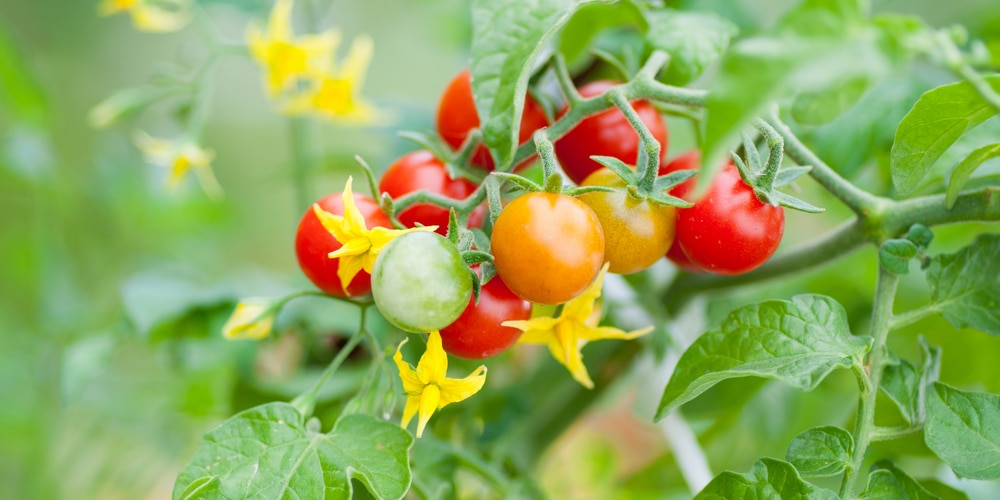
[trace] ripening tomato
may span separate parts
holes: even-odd
[[[437,129],[442,138],[454,149],[458,149],[466,139],[470,130],[481,127],[474,101],[471,86],[471,76],[467,68],[461,72],[449,83],[441,97],[437,112]],[[525,99],[518,139],[520,144],[527,142],[535,131],[548,125],[548,120],[543,109],[529,94]],[[495,169],[494,161],[486,147],[481,144],[472,155],[471,163],[485,168],[490,171]]]
[[[625,182],[612,171],[601,167],[583,181],[582,186],[605,186],[615,188],[614,191],[585,193],[577,197],[594,211],[600,221],[605,237],[605,259],[609,264],[609,271],[613,273],[628,274],[640,271],[652,265],[663,256],[674,240],[676,215],[675,208],[635,198],[627,192]]]
[[[566,174],[573,182],[580,184],[592,173],[602,166],[589,157],[596,155],[615,157],[630,165],[636,165],[640,144],[639,137],[622,112],[617,109],[612,109],[587,117],[554,143],[556,155]],[[666,154],[668,135],[665,123],[656,108],[647,101],[636,101],[631,104],[644,123],[661,146],[661,158]],[[592,97],[600,94],[619,83],[611,81],[594,81],[580,88],[579,93],[584,97]],[[560,114],[567,112],[565,107]]]
[[[604,262],[604,235],[597,214],[581,201],[567,195],[545,192],[531,192],[515,198],[502,210],[494,224],[491,240],[491,248],[497,273],[516,295],[532,302],[551,305],[565,302],[582,293],[597,275]]]
[[[523,332],[517,329],[500,325],[507,320],[528,320],[531,315],[531,304],[513,293],[499,276],[494,276],[489,282],[481,287],[478,305],[471,296],[464,311],[453,323],[440,330],[444,350],[450,354],[469,359],[481,359],[499,354],[514,344]]]
[[[441,329],[455,321],[464,311],[472,291],[472,276],[455,245],[440,235],[426,230],[404,234],[395,238],[384,247],[376,260],[372,275],[372,295],[378,309],[389,322],[402,330],[412,332],[428,332]]]
[[[345,292],[337,274],[339,267],[339,259],[330,259],[327,255],[343,246],[322,225],[310,205],[300,221],[296,235],[295,246],[298,262],[304,274],[323,292],[340,297],[364,295],[371,291],[370,274],[362,270],[352,279]],[[353,197],[356,205],[365,219],[366,226],[370,228],[378,226],[389,228],[393,227],[389,219],[381,210],[376,202],[365,195],[354,193]],[[342,193],[338,192],[327,196],[317,201],[321,208],[334,215],[344,215]]]
[[[693,170],[697,171],[700,167],[700,152],[696,149],[680,154],[668,163],[661,163],[657,174],[661,176],[677,171],[686,170]],[[684,253],[676,237],[666,254],[667,259],[683,270],[693,273],[699,273],[705,271],[690,260]],[[695,185],[696,179],[692,178],[670,189],[669,195],[683,198]]]
[[[678,210],[677,227],[677,239],[685,255],[696,265],[712,273],[730,275],[745,273],[760,266],[775,252],[782,238],[784,227],[784,209],[780,206],[765,204],[758,199],[752,188],[743,181],[734,165],[728,163],[717,174],[705,196],[689,208]]]
[[[476,185],[467,179],[461,178],[454,179],[450,177],[444,164],[429,151],[419,150],[407,154],[396,160],[384,173],[379,183],[379,191],[388,194],[395,199],[416,191],[423,190],[457,200],[463,200],[475,191]],[[416,227],[418,223],[425,226],[437,225],[436,232],[444,236],[447,232],[449,219],[449,210],[429,203],[417,203],[398,213],[396,218],[407,227]],[[481,212],[485,211],[485,204],[475,210]],[[477,218],[469,218],[474,221],[482,219],[481,213]],[[476,227],[471,222],[469,227]]]

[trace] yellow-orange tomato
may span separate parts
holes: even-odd
[[[586,204],[575,198],[561,194],[542,192],[526,193],[512,201],[500,212],[493,229],[491,246],[497,273],[514,293],[526,300],[541,304],[557,304],[565,302],[581,294],[597,275],[604,262],[604,236],[598,217]]]
[[[579,199],[585,203],[594,211],[601,223],[605,237],[605,259],[609,264],[609,271],[613,273],[628,274],[646,269],[662,257],[670,247],[675,237],[676,211],[674,207],[658,204],[632,196],[625,189],[625,182],[608,168],[602,168],[589,175],[583,182],[582,186],[607,186],[615,189],[609,192],[593,192],[580,195]]]

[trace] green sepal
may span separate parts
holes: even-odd
[[[590,157],[594,161],[607,168],[613,172],[628,184],[633,184],[637,182],[637,174],[634,168],[616,157],[595,155]]]
[[[784,207],[808,213],[821,213],[826,210],[823,208],[817,207],[805,201],[782,192],[778,191],[773,191],[769,196],[773,202]]]
[[[449,220],[446,235],[449,241],[461,251],[462,249],[460,243],[460,232],[456,213],[454,209],[449,209]]]
[[[693,169],[688,170],[683,170],[672,172],[666,175],[657,177],[653,188],[658,192],[667,191],[697,175],[697,170]]]
[[[438,159],[444,163],[449,163],[455,156],[450,147],[436,134],[432,134],[414,131],[400,131],[397,135],[402,138],[410,141],[420,147],[429,151]]]
[[[553,173],[544,180],[544,191],[550,193],[561,193],[563,190],[563,179],[560,173]]]
[[[542,186],[526,178],[516,174],[504,172],[497,172],[495,171],[490,174],[492,176],[500,178],[505,181],[508,181],[514,184],[519,188],[527,192],[540,192],[544,190]]]
[[[355,155],[354,159],[362,168],[364,172],[373,198],[377,198],[381,196],[373,169],[370,166],[360,155]],[[392,212],[385,212],[388,214]]]
[[[680,208],[689,208],[695,204],[683,199],[663,193],[657,193],[647,197],[647,200],[653,203],[660,205],[672,206]]]
[[[584,186],[582,187],[574,187],[568,188],[563,191],[564,194],[575,197],[583,194],[595,192],[611,192],[615,189],[610,187],[604,186]]]
[[[811,172],[813,166],[789,166],[781,169],[778,173],[775,179],[774,186],[776,188],[788,185]]]

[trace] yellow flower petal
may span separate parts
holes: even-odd
[[[98,6],[99,15],[106,16],[128,10],[136,4],[138,0],[102,0]]]
[[[443,349],[441,337],[439,331],[433,331],[429,333],[426,350],[417,365],[416,372],[422,383],[427,384],[438,384],[445,378],[448,364],[447,355]]]
[[[243,339],[259,340],[267,337],[271,332],[275,318],[275,311],[270,310],[273,303],[270,299],[254,298],[250,298],[239,301],[232,314],[223,327],[222,333],[225,338],[230,340]]]
[[[457,379],[445,378],[439,385],[441,391],[440,402],[438,408],[442,408],[446,405],[464,400],[478,392],[483,386],[485,382],[487,372],[486,367],[481,365],[471,374],[463,379]]]
[[[419,416],[416,437],[420,438],[426,425],[433,413],[438,407],[440,399],[440,388],[436,385],[432,384],[425,387],[421,395],[418,412]]]
[[[342,201],[344,208],[344,224],[347,232],[355,235],[368,233],[368,229],[363,215],[357,207],[353,196],[352,187],[353,178],[349,175],[342,194]]]
[[[395,353],[393,359],[397,367],[403,384],[404,390],[408,395],[412,395],[419,394],[423,388],[423,384],[412,367],[402,359],[401,348],[410,340],[406,338],[398,345]]]
[[[363,86],[366,72],[372,58],[373,50],[373,42],[371,37],[367,35],[360,35],[354,39],[339,73],[341,77],[353,83],[353,88],[359,89]]]
[[[367,238],[352,238],[343,243],[341,247],[335,251],[329,252],[328,257],[332,259],[350,256],[365,256],[371,248],[371,245]]]
[[[574,318],[582,322],[584,322],[590,318],[594,310],[596,301],[600,297],[602,289],[603,281],[609,267],[609,263],[605,263],[595,279],[585,290],[585,291],[565,304],[561,316],[569,318]]]
[[[578,346],[571,346],[567,351],[567,346],[556,338],[548,344],[554,358],[566,367],[575,380],[588,389],[592,389],[594,385],[583,362]]]
[[[345,231],[344,217],[330,213],[324,210],[315,202],[312,208],[315,215],[325,229],[339,242],[343,243],[351,240],[354,236]]]
[[[293,0],[277,0],[274,5],[270,14],[268,24],[268,37],[273,40],[282,41],[286,41],[290,39],[291,35],[291,13],[293,6]]]
[[[421,400],[421,394],[419,393],[415,395],[408,396],[406,402],[401,423],[401,427],[406,428],[413,417],[417,412],[419,408]]]
[[[169,32],[176,31],[186,26],[190,21],[191,17],[188,2],[178,0],[172,4],[173,9],[169,10],[156,5],[151,5],[144,1],[140,0],[129,9],[135,27],[139,30],[153,32]]]
[[[341,285],[346,294],[347,291],[347,287],[355,277],[363,268],[365,261],[365,257],[362,255],[348,255],[350,256],[341,257],[338,266],[338,278],[340,279]]]
[[[591,341],[607,339],[612,339],[631,340],[646,334],[653,330],[652,326],[637,330],[626,332],[618,328],[605,326],[603,327],[581,329],[578,334],[581,339],[587,341]]]

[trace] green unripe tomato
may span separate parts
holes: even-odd
[[[382,315],[391,323],[402,330],[412,332],[428,332],[446,327],[459,317],[468,303],[472,289],[472,275],[456,247],[444,237],[432,232],[413,232],[397,237],[383,248],[375,263],[372,275],[372,292],[375,303]]]

